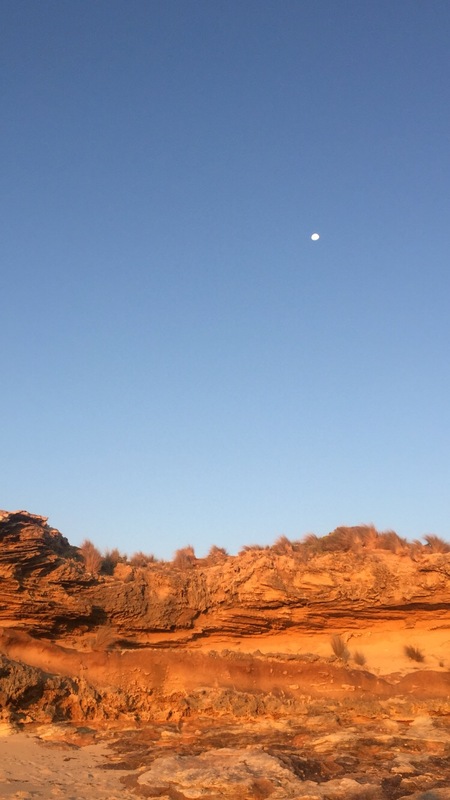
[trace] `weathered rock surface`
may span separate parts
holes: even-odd
[[[56,530],[48,526],[46,518],[22,511],[14,512],[0,511],[0,625],[17,625],[23,629],[38,634],[45,634],[62,628],[67,630],[74,624],[78,626],[85,617],[91,625],[95,624],[95,613],[91,604],[82,594],[95,581],[86,572],[76,549]]]
[[[336,541],[352,539],[351,532],[330,535],[330,547],[250,549],[238,556],[187,560],[179,564],[151,563],[144,567],[119,564],[112,576],[88,572],[80,553],[44,518],[21,511],[0,513],[0,720],[16,726],[56,723],[73,731],[86,720],[99,735],[109,737],[116,751],[115,767],[129,770],[128,785],[137,795],[182,800],[256,799],[381,800],[435,800],[448,797],[450,778],[450,553],[417,548],[377,549],[376,534],[354,539],[353,546],[335,547]],[[333,655],[331,636],[339,634]]]
[[[219,634],[224,637],[250,636],[295,630],[311,632],[346,628],[353,631],[371,621],[386,620],[433,621],[434,627],[450,627],[450,554],[418,552],[414,556],[361,548],[352,551],[300,554],[295,551],[279,554],[270,549],[251,550],[235,557],[227,557],[216,563],[203,559],[181,569],[166,562],[150,564],[145,568],[128,568],[125,578],[88,574],[78,551],[56,530],[48,526],[46,518],[20,512],[0,512],[0,624],[18,627],[38,635],[62,636],[110,625],[118,637],[134,643],[182,644]]]

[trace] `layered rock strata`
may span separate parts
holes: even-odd
[[[428,554],[424,548],[413,555],[360,548],[355,551],[305,554],[295,552],[278,554],[271,549],[250,550],[236,557],[225,557],[215,564],[201,558],[181,569],[168,562],[157,562],[142,568],[125,567],[110,576],[89,574],[78,551],[56,530],[48,526],[46,518],[21,512],[0,512],[0,625],[18,627],[37,636],[66,637],[75,633],[83,634],[109,625],[111,634],[125,645],[153,644],[174,645],[197,641],[219,634],[222,638],[251,637],[280,632],[318,632],[359,628],[378,621],[402,621],[411,625],[424,624],[445,628],[450,627],[450,553]]]

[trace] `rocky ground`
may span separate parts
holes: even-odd
[[[27,798],[59,797],[80,800],[93,796],[108,798],[159,797],[181,800],[188,798],[254,800],[258,798],[342,800],[349,798],[432,800],[450,797],[450,719],[437,704],[410,702],[403,699],[392,701],[349,703],[308,703],[293,717],[236,719],[229,714],[218,718],[196,714],[178,723],[100,726],[67,724],[27,725],[22,733],[11,733],[0,740],[0,797]]]
[[[450,797],[450,555],[443,544],[433,547],[409,546],[393,534],[384,538],[371,529],[340,529],[322,542],[309,542],[307,549],[284,542],[273,548],[248,550],[234,558],[220,553],[209,559],[180,559],[179,564],[117,565],[112,574],[89,571],[79,552],[41,518],[23,512],[0,512],[0,790],[0,797],[22,800],[56,797],[67,799],[153,797],[174,800],[342,799],[353,798],[432,800]]]

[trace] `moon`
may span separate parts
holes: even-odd
[[[320,239],[320,235],[317,233],[313,233],[311,236],[311,240],[314,241],[316,241]]]

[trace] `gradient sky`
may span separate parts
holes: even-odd
[[[324,534],[340,525],[371,523],[413,539],[430,532],[450,539],[450,180],[450,2],[436,0],[3,0],[0,11],[1,123],[1,507],[43,514],[75,544],[89,537],[102,549],[141,550],[169,558],[175,549],[191,543],[202,556],[213,543],[234,552],[246,543],[271,543],[280,535]]]

